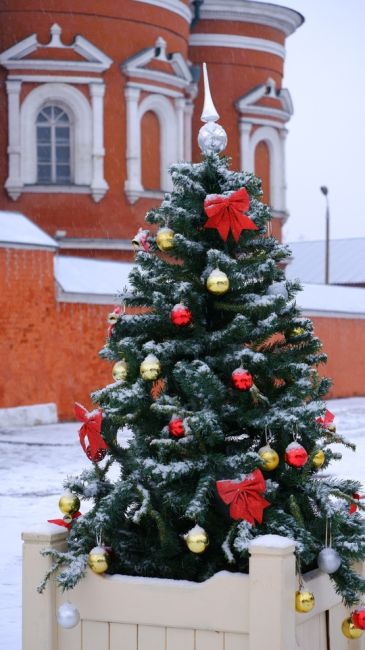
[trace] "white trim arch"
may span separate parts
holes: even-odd
[[[176,113],[170,101],[164,96],[155,94],[151,94],[144,98],[140,105],[138,110],[139,118],[139,126],[140,130],[143,116],[150,111],[156,114],[160,127],[160,190],[169,192],[172,188],[172,183],[168,171],[170,165],[177,160],[178,156],[177,147],[177,132],[178,130],[176,117]]]
[[[34,185],[37,181],[36,130],[35,125],[38,114],[42,107],[49,104],[58,105],[64,109],[70,117],[72,134],[72,157],[73,181],[75,185],[90,185],[92,180],[91,171],[91,126],[92,122],[90,104],[80,91],[69,85],[56,83],[51,83],[37,87],[28,94],[23,103],[20,110],[21,130],[22,165],[22,179],[24,184]]]

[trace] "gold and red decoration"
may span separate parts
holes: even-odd
[[[158,230],[156,237],[156,243],[159,249],[163,252],[169,251],[174,248],[174,231],[167,227],[163,227]]]
[[[361,606],[354,611],[351,616],[354,626],[364,631],[365,627],[365,607]]]
[[[290,466],[296,468],[300,468],[304,466],[308,458],[308,454],[304,447],[297,442],[298,441],[294,441],[288,445],[285,451],[285,462]]]
[[[266,483],[260,469],[256,469],[242,481],[221,480],[216,482],[217,491],[219,496],[225,504],[230,506],[229,511],[231,518],[235,520],[245,520],[255,526],[255,522],[262,524],[263,512],[266,507],[270,506],[270,502],[263,498],[266,488]]]
[[[63,526],[68,529],[70,529],[74,520],[78,518],[81,514],[79,511],[80,505],[80,501],[78,496],[69,490],[67,490],[60,498],[58,503],[60,511],[62,512],[64,516],[63,519],[56,519],[48,520],[49,523],[53,523],[57,525]]]
[[[317,469],[321,468],[323,465],[326,459],[324,451],[320,449],[320,450],[317,451],[313,457],[312,462],[313,466]]]
[[[101,435],[102,413],[102,409],[99,408],[92,412],[88,412],[82,405],[75,403],[75,414],[77,419],[83,423],[79,431],[80,443],[87,457],[93,462],[98,463],[105,457],[108,447],[105,441]],[[84,441],[88,440],[88,444]]]
[[[88,564],[94,573],[98,574],[102,574],[106,572],[109,566],[109,555],[106,549],[102,545],[97,545],[89,552],[88,559]]]
[[[233,387],[241,391],[245,391],[250,390],[253,386],[253,378],[250,372],[243,368],[239,367],[232,372],[231,379]]]
[[[142,251],[148,252],[150,246],[148,242],[149,231],[141,228],[140,227],[137,233],[132,240],[132,245],[135,251],[144,250]]]
[[[184,539],[186,544],[188,548],[192,553],[199,554],[203,553],[209,545],[209,540],[207,532],[200,526],[197,524],[189,531],[184,535]]]
[[[173,324],[178,327],[184,327],[190,325],[192,321],[192,313],[189,308],[182,304],[176,304],[173,308],[170,314],[170,319]]]
[[[159,376],[161,371],[161,366],[159,361],[157,357],[153,354],[149,354],[140,365],[140,374],[143,379],[148,381],[152,381],[156,380]]]
[[[108,332],[108,337],[110,337],[111,336],[116,323],[120,320],[121,316],[123,315],[124,311],[121,306],[117,306],[108,316],[107,321],[109,323]]]
[[[229,280],[227,275],[218,268],[215,268],[210,274],[207,279],[206,285],[209,292],[217,296],[225,294],[229,289],[230,285]]]
[[[208,219],[204,226],[206,228],[212,228],[217,229],[222,239],[226,241],[230,230],[237,243],[242,230],[259,230],[256,225],[245,213],[249,210],[250,204],[249,194],[245,188],[241,188],[226,195],[211,194],[207,196],[204,202],[204,209]]]
[[[301,589],[296,592],[295,599],[295,607],[297,612],[302,613],[308,613],[314,608],[315,604],[315,598],[312,592],[305,590]]]
[[[279,456],[277,452],[268,444],[260,448],[258,452],[260,457],[262,461],[262,466],[265,471],[273,471],[278,467],[279,463]]]
[[[345,619],[344,619],[342,623],[341,629],[344,636],[349,639],[357,639],[361,637],[363,633],[363,630],[354,625],[352,618],[353,617],[349,617]]]
[[[331,433],[335,433],[336,431],[336,425],[334,424],[334,420],[335,416],[328,410],[326,410],[324,415],[325,416],[316,418],[316,422],[322,426],[322,428]]]
[[[120,360],[114,364],[112,371],[112,375],[114,380],[117,381],[126,381],[128,374],[128,367],[126,361],[123,359]]]
[[[358,508],[357,504],[353,503],[351,503],[349,509],[349,514],[351,515],[355,513],[358,509]],[[353,499],[357,501],[360,501],[361,499],[365,499],[365,495],[361,495],[358,493],[354,493],[352,496]]]
[[[184,437],[185,435],[185,430],[184,426],[183,419],[175,416],[176,417],[172,417],[170,421],[168,426],[169,434],[173,437],[178,439]]]

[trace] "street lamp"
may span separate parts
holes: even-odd
[[[324,186],[321,186],[320,189],[326,200],[326,227],[325,250],[325,284],[329,284],[330,266],[330,252],[329,248],[330,244],[330,218],[328,193],[329,193],[328,187]]]

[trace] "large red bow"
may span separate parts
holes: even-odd
[[[316,418],[316,422],[320,424],[323,428],[325,428],[332,423],[335,417],[329,410],[326,410],[325,413],[324,417],[320,417]]]
[[[241,188],[227,196],[214,194],[207,196],[204,202],[204,207],[208,220],[205,224],[204,228],[216,228],[224,241],[226,242],[228,235],[230,228],[237,243],[242,230],[258,230],[258,228],[252,220],[243,213],[249,209],[250,203],[249,196],[245,188]]]
[[[255,526],[255,522],[262,523],[264,509],[271,504],[261,496],[266,491],[266,484],[262,472],[257,468],[244,480],[240,482],[227,480],[218,481],[216,484],[219,496],[225,504],[230,505],[230,515],[234,520],[244,519]]]
[[[79,431],[80,442],[84,451],[90,460],[97,462],[97,460],[101,460],[100,455],[100,450],[109,448],[101,435],[102,408],[90,413],[81,405],[75,402],[75,415],[83,424]],[[88,447],[85,443],[85,438],[88,438]]]

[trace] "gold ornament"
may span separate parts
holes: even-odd
[[[174,231],[169,228],[165,227],[159,229],[156,236],[156,243],[159,249],[164,252],[168,251],[174,248]]]
[[[112,371],[112,375],[114,380],[117,381],[121,380],[125,381],[127,379],[128,371],[128,367],[126,361],[123,359],[114,364]]]
[[[295,598],[295,607],[297,612],[302,613],[306,613],[312,610],[315,604],[315,599],[313,593],[306,591],[297,591]]]
[[[276,469],[279,463],[279,456],[275,450],[270,447],[270,445],[266,445],[258,450],[259,455],[262,461],[262,465],[264,470],[269,471]]]
[[[230,284],[227,275],[223,272],[216,268],[210,274],[207,279],[207,288],[209,292],[215,295],[222,295],[228,291]]]
[[[319,469],[324,464],[325,460],[325,455],[323,451],[324,450],[318,450],[314,456],[312,460],[312,463],[315,468]]]
[[[334,423],[330,423],[332,424],[329,424],[325,427],[328,433],[335,434],[336,432],[336,425]]]
[[[290,336],[301,336],[306,333],[306,330],[304,328],[300,327],[296,327],[291,330],[290,332]]]
[[[357,639],[361,637],[364,631],[354,625],[351,617],[348,618],[344,619],[341,626],[342,632],[346,638],[351,639]]]
[[[59,500],[59,507],[62,513],[67,517],[67,521],[72,520],[72,515],[79,511],[80,505],[80,501],[77,495],[74,494],[68,491],[63,494]]]
[[[140,365],[140,373],[143,379],[150,381],[156,380],[159,376],[161,371],[161,366],[159,360],[153,354],[149,354]]]
[[[88,560],[88,564],[94,573],[99,574],[105,573],[107,571],[109,564],[108,558],[108,554],[104,547],[100,546],[95,546],[89,553]]]
[[[189,550],[194,553],[197,554],[203,553],[209,545],[209,540],[208,536],[206,532],[203,528],[196,524],[188,533],[184,535],[184,539]]]

